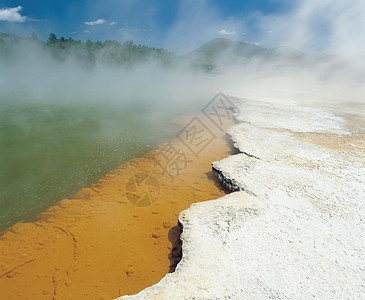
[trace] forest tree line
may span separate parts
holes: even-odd
[[[123,65],[132,65],[138,62],[143,62],[149,60],[157,60],[166,65],[171,63],[175,57],[173,53],[161,48],[149,47],[141,44],[137,45],[129,40],[123,43],[115,40],[105,40],[104,42],[87,40],[86,42],[79,40],[75,40],[71,37],[67,38],[63,37],[58,38],[54,33],[50,34],[46,42],[39,40],[35,32],[29,37],[21,37],[16,35],[0,33],[0,58],[7,60],[18,59],[20,55],[25,56],[29,52],[39,48],[49,54],[57,60],[62,61],[72,57],[87,67],[92,67],[97,61],[105,64],[118,66]]]

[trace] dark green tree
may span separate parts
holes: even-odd
[[[55,44],[58,40],[55,34],[54,33],[50,33],[50,35],[48,39],[47,43],[51,44]]]

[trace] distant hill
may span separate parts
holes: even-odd
[[[189,63],[196,68],[203,68],[209,71],[220,69],[232,66],[238,66],[247,64],[251,62],[267,62],[280,61],[294,63],[300,63],[308,59],[308,55],[296,49],[287,47],[282,47],[271,49],[264,48],[260,46],[240,41],[234,41],[224,38],[218,38],[212,40],[195,50],[181,57],[185,62]]]
[[[223,55],[227,55],[247,58],[260,56],[265,57],[270,54],[270,50],[261,47],[254,44],[238,41],[233,41],[229,39],[223,38],[217,38],[208,42],[199,48],[184,56],[193,59],[199,59],[204,58],[210,60],[215,60],[219,58]]]

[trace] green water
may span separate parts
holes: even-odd
[[[35,216],[60,200],[71,196],[80,189],[88,186],[121,163],[134,157],[142,155],[160,143],[172,138],[178,131],[177,127],[168,122],[167,118],[161,117],[151,117],[149,107],[141,103],[120,105],[115,104],[91,103],[63,103],[62,101],[21,103],[1,101],[0,106],[0,232],[15,223],[32,221]]]

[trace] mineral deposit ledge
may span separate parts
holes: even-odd
[[[237,111],[236,118],[240,123],[227,131],[239,153],[213,163],[213,169],[221,182],[235,191],[220,199],[194,204],[180,214],[179,219],[182,226],[183,257],[175,272],[167,275],[158,283],[132,296],[125,296],[119,299],[349,299],[365,299],[365,257],[364,253],[365,239],[364,213],[365,183],[365,152],[364,115],[346,110],[302,106],[293,102],[236,100]]]

